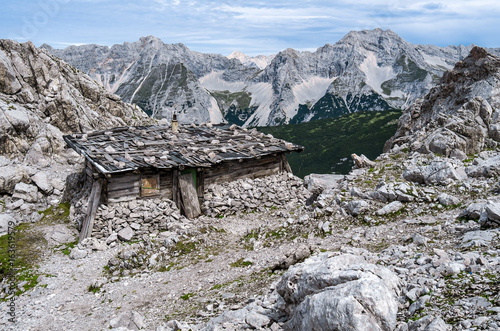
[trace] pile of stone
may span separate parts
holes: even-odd
[[[186,226],[189,220],[182,216],[173,201],[164,199],[147,199],[143,200],[135,200],[113,204],[109,206],[105,205],[101,205],[98,209],[95,219],[92,233],[92,237],[109,241],[113,238],[117,238],[124,241],[136,240],[142,238],[143,235],[157,235],[160,231],[173,230],[177,230]]]
[[[231,215],[244,211],[248,212],[253,211],[263,211],[267,209],[305,204],[306,199],[312,194],[304,187],[303,180],[290,173],[283,173],[276,175],[253,179],[247,178],[226,183],[209,186],[204,193],[204,202],[202,208],[204,214],[213,217]]]

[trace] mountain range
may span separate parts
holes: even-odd
[[[135,103],[153,117],[170,119],[172,112],[177,111],[181,122],[229,122],[244,126],[270,126],[292,123],[299,123],[361,111],[375,111],[396,108],[406,108],[418,98],[424,96],[453,65],[467,56],[473,46],[449,46],[417,45],[407,42],[391,30],[376,29],[350,32],[335,44],[326,44],[314,52],[286,49],[275,55],[251,57],[237,51],[228,56],[195,52],[181,44],[166,44],[156,37],[142,37],[139,41],[109,47],[96,45],[71,46],[60,50],[45,44],[40,47],[86,73],[110,92],[118,94],[125,102]],[[498,49],[487,49],[494,54],[500,54]]]

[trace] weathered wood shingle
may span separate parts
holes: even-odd
[[[188,126],[180,126],[178,133],[173,133],[169,126],[158,126],[122,127],[109,130],[63,136],[68,145],[84,156],[103,174],[108,174],[144,168],[151,168],[164,169],[184,167],[210,167],[215,164],[225,161],[256,158],[272,154],[303,150],[302,146],[287,142],[259,132],[255,129],[250,130],[233,125],[194,125]]]

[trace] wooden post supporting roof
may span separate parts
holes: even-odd
[[[201,215],[201,210],[196,189],[195,189],[193,176],[191,173],[187,173],[179,176],[179,187],[183,203],[185,213],[187,218],[190,219],[196,218],[197,216]]]
[[[95,216],[97,211],[97,209],[100,204],[101,193],[104,179],[100,178],[94,180],[91,193],[89,199],[87,213],[80,232],[79,239],[80,243],[84,239],[91,236],[94,223]]]
[[[283,170],[286,172],[293,173],[291,168],[289,164],[285,155],[286,154],[282,154],[282,162]]]

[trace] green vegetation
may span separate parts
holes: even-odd
[[[5,278],[10,279],[15,276],[16,284],[26,281],[27,282],[23,287],[25,291],[36,286],[38,277],[36,270],[36,265],[42,255],[42,250],[40,246],[46,245],[46,241],[41,233],[34,231],[31,224],[21,224],[16,227],[14,233],[10,236],[16,240],[9,240],[9,235],[0,236],[0,281]],[[17,296],[23,291],[17,289],[12,289]],[[9,253],[9,244],[13,250]],[[12,256],[15,260],[10,260]]]
[[[244,258],[240,258],[240,259],[230,264],[231,267],[246,267],[252,265],[253,263],[249,261],[244,261]]]
[[[61,251],[64,255],[70,255],[71,251],[78,243],[78,239],[74,241],[66,244],[63,244],[57,247],[56,249]]]
[[[402,72],[392,79],[387,81],[383,82],[381,86],[383,93],[387,95],[391,95],[392,91],[397,90],[399,86],[403,83],[419,81],[421,82],[424,81],[429,73],[426,70],[419,68],[417,64],[410,59],[406,55],[402,55],[396,62],[397,65],[402,68]],[[441,78],[437,77],[437,81]]]
[[[180,298],[183,300],[187,300],[193,296],[195,295],[192,293],[188,293],[186,294],[181,296]]]
[[[27,282],[22,289],[13,289],[16,296],[17,295],[32,288],[38,283],[39,274],[37,269],[37,265],[42,258],[44,250],[47,246],[47,242],[42,232],[38,230],[34,224],[24,223],[15,227],[15,231],[11,231],[10,240],[8,235],[0,236],[0,281],[5,278],[12,279],[15,275],[16,283],[19,284],[25,281]],[[69,203],[63,203],[59,205],[51,207],[43,211],[39,212],[43,216],[40,223],[45,224],[69,223]],[[69,254],[69,248],[73,243],[70,243],[64,248],[60,250]],[[13,250],[9,253],[9,246]]]
[[[302,178],[311,173],[338,173],[345,174],[349,172],[352,166],[352,161],[350,157],[351,153],[362,154],[373,160],[383,151],[384,144],[395,132],[397,128],[397,121],[402,114],[402,110],[388,110],[379,112],[361,112],[350,114],[337,118],[320,120],[306,123],[271,127],[261,127],[257,129],[266,134],[270,133],[275,137],[303,145],[306,149],[301,153],[291,153],[287,157],[294,174]]]
[[[94,294],[100,291],[101,287],[101,286],[95,284],[91,284],[88,288],[88,292],[94,293]]]
[[[55,207],[53,206],[43,211],[38,211],[43,216],[41,222],[46,221],[52,224],[69,223],[70,221],[69,217],[70,211],[70,202],[65,202],[67,203],[62,203]]]
[[[179,253],[177,254],[182,255],[187,254],[193,251],[196,247],[196,243],[194,242],[188,242],[178,241],[174,247],[173,251]]]
[[[254,106],[252,107],[250,106],[252,98],[251,99],[251,94],[245,91],[235,92],[226,91],[215,91],[211,92],[212,96],[216,99],[219,106],[223,111],[224,117],[229,123],[233,123],[239,125],[243,125],[248,118],[255,112],[258,107]]]

